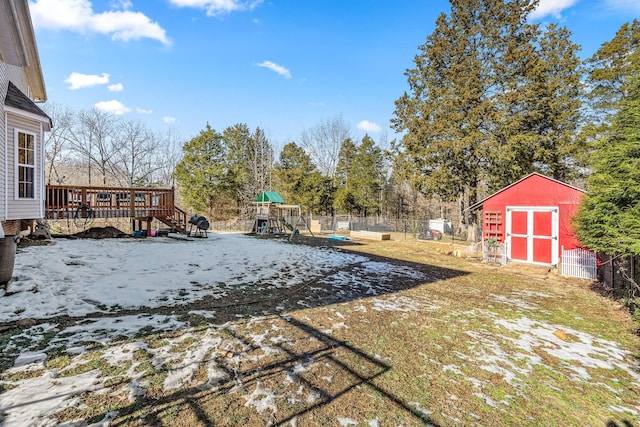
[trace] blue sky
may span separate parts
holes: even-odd
[[[77,109],[96,107],[142,122],[156,130],[172,129],[185,140],[195,136],[208,123],[219,132],[236,123],[246,123],[251,129],[261,126],[277,149],[290,141],[299,141],[301,133],[323,121],[340,116],[351,125],[353,137],[360,139],[366,132],[379,142],[396,137],[388,125],[394,110],[394,102],[407,88],[404,71],[413,66],[412,60],[433,29],[438,14],[449,11],[449,2],[444,0],[358,1],[354,0],[122,0],[32,0],[30,5],[49,101]],[[573,41],[582,46],[582,58],[590,57],[603,42],[610,40],[622,24],[640,16],[640,0],[542,0],[534,16],[536,22],[560,22],[573,32]]]

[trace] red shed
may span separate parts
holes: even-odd
[[[572,227],[572,220],[583,197],[585,191],[562,182],[536,173],[532,173],[470,207],[470,209],[482,209],[482,226],[483,240],[494,238],[506,244],[507,260],[549,265],[557,265],[560,257],[561,247],[570,250],[580,246]]]

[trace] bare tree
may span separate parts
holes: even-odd
[[[302,146],[311,158],[323,175],[333,179],[338,161],[338,156],[342,142],[346,139],[350,137],[350,126],[341,116],[337,116],[332,119],[323,120],[313,128],[303,132],[302,137]]]
[[[113,138],[116,142],[117,152],[109,157],[110,168],[112,173],[119,185],[131,187],[137,186],[148,185],[152,183],[153,174],[158,168],[154,161],[154,155],[160,144],[154,135],[140,121],[134,121],[120,120],[114,130]]]
[[[102,184],[107,184],[107,176],[110,175],[113,157],[118,153],[121,148],[113,137],[117,119],[111,114],[94,108],[89,110],[83,110],[78,113],[76,117],[76,122],[70,134],[70,144],[72,149],[83,158],[87,160],[88,183],[91,185],[92,178],[91,167],[94,164],[98,169],[102,179]]]
[[[252,187],[253,194],[259,194],[271,187],[271,174],[273,163],[273,148],[262,129],[257,127],[251,138],[250,145],[249,168],[250,172],[249,180]]]
[[[61,184],[65,177],[59,175],[57,166],[65,161],[65,154],[68,154],[67,148],[71,133],[71,128],[74,118],[74,112],[68,108],[54,103],[43,104],[43,108],[52,121],[54,125],[48,133],[45,143],[45,159],[47,167],[47,184],[50,184],[54,174],[56,183]]]
[[[237,189],[238,193],[237,199],[240,214],[246,214],[251,202],[260,194],[264,191],[270,189],[271,183],[271,173],[273,162],[273,149],[263,130],[257,127],[254,133],[247,135],[246,142],[242,155],[243,163],[241,166],[243,178],[239,180]]]
[[[153,154],[153,163],[157,166],[153,178],[153,182],[162,185],[166,185],[175,186],[175,179],[174,174],[175,168],[182,156],[182,141],[180,141],[175,129],[172,128],[167,131],[162,133],[158,133],[155,137],[159,144],[158,148]]]

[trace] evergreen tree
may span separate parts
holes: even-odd
[[[336,184],[339,187],[343,187],[349,190],[352,179],[354,158],[356,151],[356,146],[350,137],[342,141],[338,155],[338,159],[335,176]]]
[[[538,3],[527,0],[451,0],[451,14],[438,16],[435,29],[414,59],[416,67],[406,72],[411,93],[398,98],[392,126],[399,132],[405,132],[401,143],[406,154],[403,163],[414,187],[427,195],[434,195],[446,200],[453,200],[465,193],[470,205],[478,200],[478,189],[490,164],[492,149],[499,145],[495,136],[496,124],[494,120],[497,106],[494,98],[499,89],[499,83],[508,77],[517,80],[519,76],[505,76],[498,65],[506,54],[507,48],[529,43],[526,16]],[[474,222],[473,213],[468,211],[469,221]],[[518,60],[524,64],[529,58],[523,57]]]
[[[576,229],[581,242],[592,250],[613,255],[626,254],[640,255],[640,57],[636,55],[631,58],[634,69],[630,72],[625,96],[620,99],[616,108],[617,112],[608,137],[602,139],[594,154],[593,174],[589,177],[588,184],[589,191],[580,207],[576,220]]]
[[[404,133],[395,164],[403,168],[399,174],[425,195],[448,201],[459,201],[467,223],[475,224],[474,212],[463,208],[476,203],[481,194],[501,188],[535,170],[562,180],[571,178],[585,149],[575,137],[581,122],[581,90],[578,46],[571,42],[569,31],[556,25],[549,25],[541,32],[540,25],[530,23],[526,18],[539,2],[527,0],[451,0],[451,12],[438,17],[435,29],[414,60],[416,67],[406,72],[410,91],[397,100],[393,128]]]
[[[595,54],[585,62],[587,73],[585,85],[587,89],[587,99],[589,123],[583,127],[580,136],[582,140],[591,145],[597,145],[599,140],[608,134],[611,123],[611,119],[615,114],[620,102],[629,91],[628,86],[628,78],[632,64],[630,58],[640,50],[640,21],[635,19],[630,23],[623,24],[611,41],[605,42]]]
[[[570,33],[566,28],[551,24],[542,32],[529,24],[522,29],[530,43],[509,47],[498,68],[502,77],[498,84],[499,90],[494,98],[498,114],[493,118],[496,149],[487,151],[488,173],[486,177],[490,190],[497,190],[532,172],[539,172],[560,180],[569,180],[579,171],[576,165],[585,149],[575,137],[581,121],[581,109],[582,90],[580,61],[578,57],[579,46],[570,41]]]
[[[338,161],[336,169],[335,180],[336,188],[334,200],[334,206],[337,211],[350,214],[359,209],[353,190],[354,172],[354,158],[356,154],[357,147],[351,138],[346,138],[341,144],[338,156]]]
[[[275,190],[278,191],[287,203],[305,205],[305,203],[312,199],[311,191],[314,191],[315,184],[319,185],[318,172],[309,155],[293,141],[284,146],[279,158],[279,162],[275,164],[273,172],[273,185]]]
[[[333,204],[337,212],[342,213],[347,213],[352,214],[359,211],[361,209],[357,202],[355,194],[351,190],[346,187],[340,187],[336,189]]]
[[[355,197],[355,202],[361,213],[365,215],[374,215],[379,213],[381,209],[380,202],[381,198],[381,194],[385,179],[384,172],[384,161],[382,152],[380,148],[376,146],[374,140],[366,134],[356,150],[353,160],[353,182],[351,186],[352,192]]]
[[[611,41],[603,43],[599,50],[590,58],[586,62],[588,73],[586,83],[589,89],[588,96],[593,115],[592,119],[597,122],[607,122],[609,117],[614,114],[619,103],[628,92],[628,78],[633,65],[629,58],[640,48],[640,21],[635,19],[630,23],[623,24]]]
[[[227,151],[220,134],[208,125],[195,137],[185,143],[182,148],[183,156],[176,166],[175,175],[182,196],[187,205],[200,212],[214,207],[216,200],[229,197],[230,190],[234,187],[230,185],[232,181],[230,171],[227,166]]]
[[[581,64],[578,54],[580,47],[570,40],[571,33],[565,28],[551,23],[543,33],[539,45],[539,56],[541,64],[541,72],[535,74],[534,80],[536,92],[529,100],[533,106],[534,115],[530,124],[530,129],[538,140],[534,154],[535,169],[544,174],[563,181],[569,180],[578,174],[578,167],[585,148],[576,137],[582,119],[581,110],[583,92],[581,78]]]
[[[230,180],[229,185],[236,189],[240,188],[248,179],[249,148],[251,137],[251,133],[247,125],[243,123],[239,123],[224,129],[222,136],[222,141],[225,146],[227,154],[225,162],[228,166],[229,173],[228,176]],[[236,196],[240,204],[242,196],[238,193]]]

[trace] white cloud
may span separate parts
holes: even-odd
[[[633,13],[640,13],[640,2],[637,0],[606,0],[607,6],[612,9],[624,11],[629,11]]]
[[[543,18],[547,16],[551,16],[559,20],[562,16],[561,13],[562,11],[571,7],[580,0],[540,0],[539,4],[534,11],[530,14],[529,18],[534,20]]]
[[[103,72],[102,75],[90,75],[74,72],[73,71],[65,81],[70,84],[69,89],[71,90],[75,90],[83,88],[94,87],[92,86],[107,84],[109,81],[109,74]]]
[[[148,109],[145,109],[137,107],[136,110],[137,113],[142,114],[152,114],[152,110]]]
[[[292,76],[289,70],[282,66],[277,64],[270,61],[264,61],[261,63],[255,64],[259,67],[262,67],[267,68],[283,76],[287,79],[291,79],[293,77]]]
[[[171,44],[164,29],[158,24],[142,13],[128,10],[132,5],[130,1],[122,0],[112,5],[112,10],[99,13],[94,12],[90,0],[38,0],[29,2],[32,19],[35,27],[56,30],[67,30],[85,34],[90,33],[109,34],[112,39],[126,41],[147,38],[157,40],[166,45]]]
[[[170,0],[170,3],[178,7],[191,7],[206,10],[206,14],[209,16],[213,16],[236,11],[241,11],[252,10],[260,4],[262,3],[262,0]]]
[[[164,116],[163,118],[163,122],[168,124],[177,122],[175,117],[168,116]]]
[[[361,130],[363,130],[367,132],[374,132],[376,133],[381,131],[382,129],[380,126],[375,123],[367,121],[368,120],[362,120],[357,124],[357,128]]]
[[[131,109],[127,107],[119,101],[115,100],[108,101],[102,101],[93,105],[96,109],[116,115],[122,115],[130,111]]]
[[[133,5],[132,1],[128,0],[113,0],[109,2],[109,4],[112,8],[117,9],[127,10],[132,8],[134,6]]]
[[[309,103],[310,105],[315,107],[318,106],[316,107],[321,107],[325,106],[325,103],[323,102],[313,102],[313,101]]]
[[[119,92],[123,90],[123,85],[120,83],[116,83],[118,84],[114,84],[110,85],[107,87],[109,91],[114,92]]]

